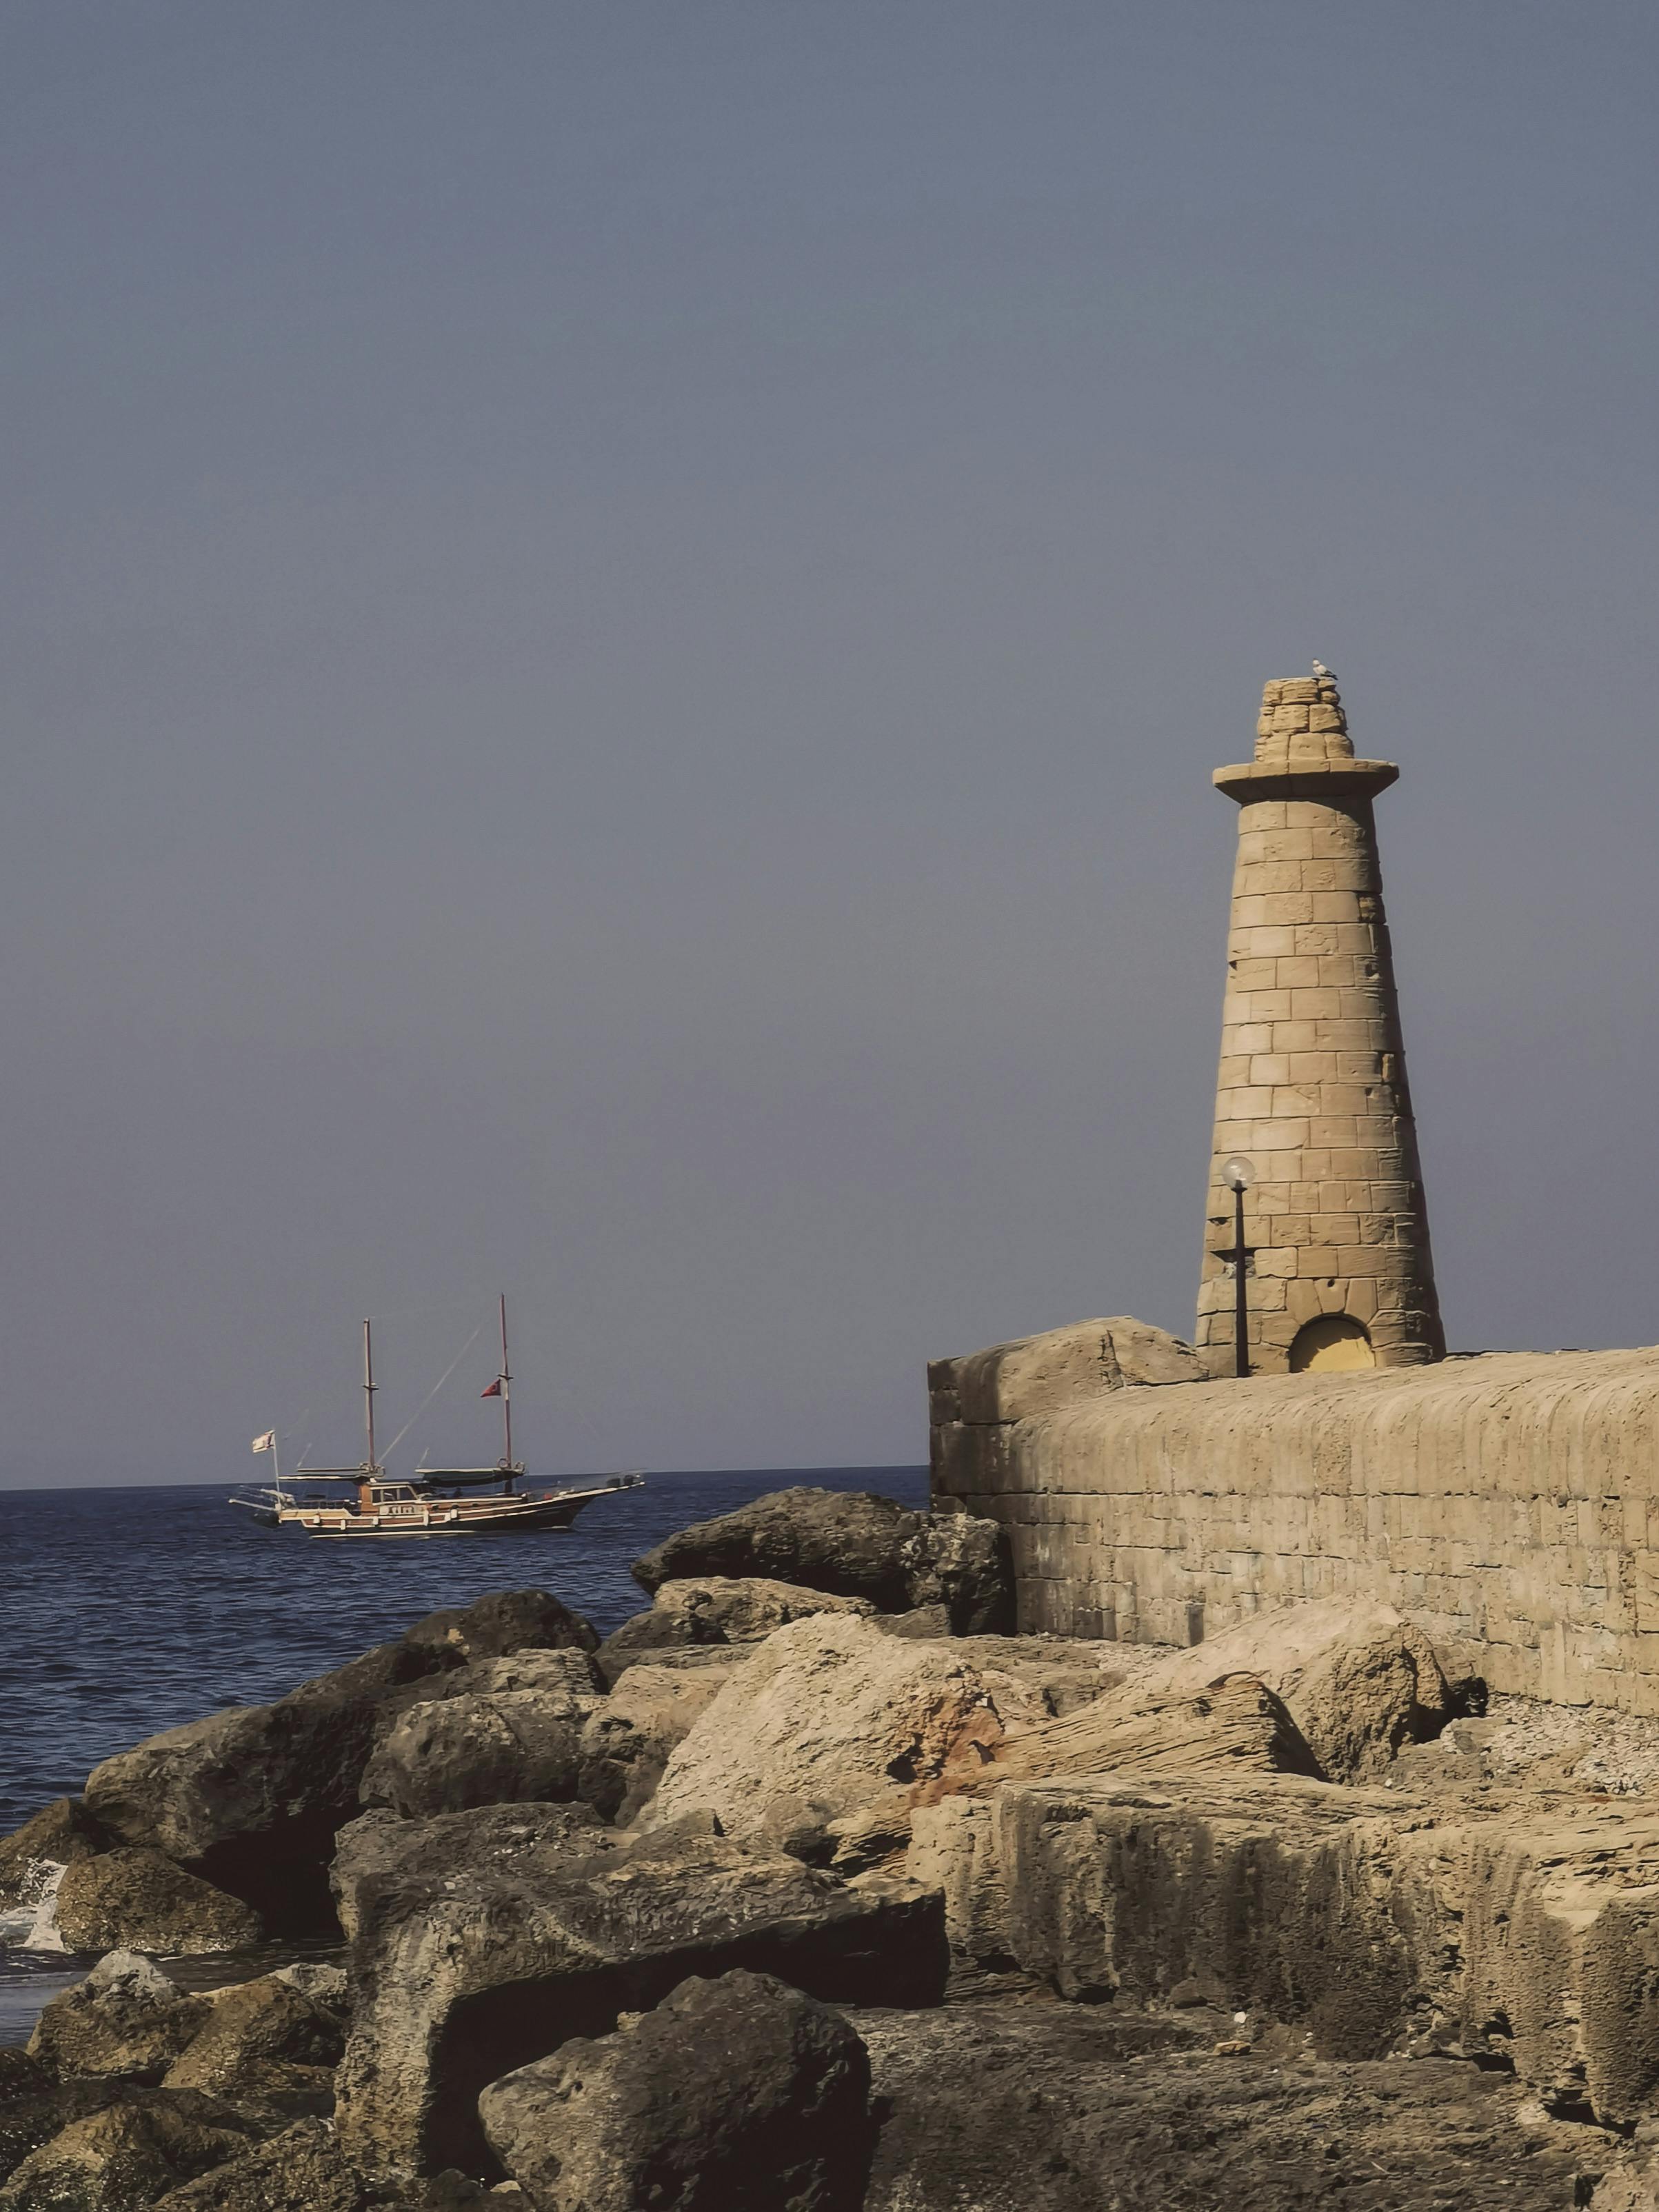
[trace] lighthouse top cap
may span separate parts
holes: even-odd
[[[1212,781],[1226,793],[1242,801],[1304,794],[1304,785],[1342,786],[1356,796],[1374,793],[1395,781],[1399,769],[1388,762],[1357,759],[1335,680],[1328,674],[1273,680],[1265,684],[1253,763],[1218,769]]]

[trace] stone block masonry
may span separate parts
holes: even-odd
[[[1374,828],[1372,799],[1399,775],[1392,763],[1356,759],[1334,682],[1328,676],[1267,684],[1253,761],[1216,771],[1215,784],[1240,807],[1206,1237],[1195,1345],[1206,1372],[1235,1374],[1234,1206],[1222,1172],[1229,1156],[1245,1155],[1255,1171],[1244,1206],[1250,1364],[1259,1373],[1326,1364],[1399,1366],[1437,1359],[1443,1349]]]
[[[1140,1382],[1109,1353],[1136,1324],[1093,1322],[932,1368],[933,1503],[995,1518],[1010,1532],[1021,1632],[1194,1644],[1263,1609],[1302,1599],[1363,1596],[1391,1602],[1439,1644],[1478,1644],[1468,1661],[1498,1690],[1659,1716],[1659,1350],[1553,1354],[1495,1353],[1426,1367],[1183,1382],[1179,1345],[1154,1364],[1141,1330]]]

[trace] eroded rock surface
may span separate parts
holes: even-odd
[[[859,2212],[869,2158],[868,2063],[862,2043],[842,2015],[769,1976],[741,1971],[683,1982],[651,2011],[625,2018],[610,2036],[569,2041],[549,2058],[509,2075],[484,2089],[478,2107],[489,2142],[538,2212]]]
[[[938,1778],[970,1740],[994,1745],[1012,1725],[1034,1727],[1049,1718],[1040,1688],[1010,1674],[980,1668],[957,1657],[951,1643],[892,1638],[863,1620],[819,1618],[799,1621],[772,1635],[725,1685],[670,1758],[651,1811],[653,1820],[708,1807],[733,1835],[758,1834],[772,1802],[787,1796],[816,1802],[833,1820],[891,1794],[902,1797]]]
[[[109,2076],[157,2082],[206,2021],[210,2008],[206,1999],[185,1994],[148,1958],[128,1951],[113,1951],[99,1961],[84,1979],[52,1999],[40,2013],[28,2046],[29,2055],[52,2075],[62,2076]]]
[[[157,1850],[126,1846],[73,1861],[64,1872],[55,1899],[58,1924],[64,1942],[71,1950],[93,1952],[120,1948],[179,1955],[205,1954],[242,1948],[260,1940],[264,1923],[249,1905],[183,1869]]]
[[[232,2108],[191,2092],[155,2090],[125,2100],[73,2122],[21,2160],[0,2190],[0,2212],[143,2212],[167,2192],[244,2151],[258,2133],[258,2125]]]
[[[632,1655],[696,1645],[730,1646],[753,1644],[793,1620],[818,1613],[843,1613],[872,1615],[876,1610],[868,1599],[842,1596],[757,1577],[744,1578],[707,1576],[675,1578],[659,1584],[652,1608],[628,1620],[599,1646],[599,1663],[613,1679]]]
[[[802,1487],[771,1494],[743,1508],[676,1534],[635,1564],[634,1576],[650,1593],[672,1578],[765,1578],[868,1601],[880,1612],[893,1613],[941,1602],[955,1633],[1003,1633],[1013,1628],[1012,1580],[1006,1536],[995,1523],[963,1516],[918,1514],[872,1493],[837,1492]]]
[[[421,1702],[406,1710],[378,1746],[364,1771],[359,1793],[363,1804],[386,1806],[404,1817],[425,1817],[487,1804],[571,1799],[576,1796],[582,1771],[582,1727],[597,1702],[594,1698],[536,1688]]]
[[[1504,2075],[1463,2066],[1395,2061],[1335,2066],[1310,2063],[1283,2039],[1253,2042],[1253,2027],[1190,2012],[1145,2016],[1111,2007],[981,2003],[924,2014],[854,2011],[849,2017],[870,2051],[874,2102],[884,2115],[864,2210],[870,2212],[1565,2212],[1575,2203],[1600,2207],[1629,2154],[1598,2132],[1528,2118],[1525,2093]],[[1231,2055],[1214,2056],[1218,2041],[1239,2045]]]
[[[629,1667],[619,1677],[611,1696],[592,1709],[582,1732],[580,1796],[606,1820],[624,1827],[638,1816],[653,1800],[670,1755],[718,1693],[730,1669],[684,1669],[641,1662]]]
[[[331,2130],[317,2120],[301,2122],[155,2200],[154,2212],[356,2212],[363,2201],[360,2184],[345,2162]]]
[[[770,1972],[827,2002],[936,2002],[947,1965],[939,1898],[909,1883],[855,1888],[771,1849],[718,1836],[707,1817],[633,1839],[579,1824],[570,1808],[494,1808],[422,1824],[370,1815],[342,1840],[342,1915],[355,1929],[351,1964],[357,2002],[337,2083],[340,2136],[351,2159],[371,2175],[432,2172],[449,2165],[476,2172],[486,2153],[476,2121],[476,2095],[486,2083],[551,2052],[574,2036],[610,2033],[621,2014],[653,2006],[688,1974],[744,1967]]]

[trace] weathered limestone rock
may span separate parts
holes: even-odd
[[[359,1795],[365,1806],[385,1806],[405,1817],[426,1817],[489,1803],[566,1800],[576,1796],[581,1771],[583,1725],[598,1702],[593,1697],[533,1689],[418,1703],[405,1711],[379,1745],[363,1772]]]
[[[345,2163],[331,2130],[315,2119],[303,2121],[155,2201],[154,2212],[357,2212],[363,2199],[359,2184]]]
[[[495,1593],[468,1607],[434,1613],[404,1636],[269,1705],[222,1712],[160,1735],[100,1764],[86,1784],[87,1810],[122,1842],[152,1848],[252,1905],[276,1932],[305,1932],[329,1925],[327,1868],[337,1830],[356,1814],[362,1774],[389,1718],[386,1704],[423,1680],[481,1660],[506,1658],[527,1647],[592,1651],[599,1640],[590,1626],[546,1592]]]
[[[772,1494],[731,1513],[679,1532],[635,1564],[633,1572],[644,1588],[653,1594],[666,1580],[693,1577],[766,1578],[869,1601],[883,1613],[901,1613],[917,1606],[944,1602],[957,1633],[1002,1632],[1014,1625],[1006,1542],[998,1529],[955,1526],[957,1516],[918,1515],[872,1493],[844,1493],[802,1487]]]
[[[67,1867],[56,1895],[58,1924],[65,1944],[74,1951],[102,1951],[118,1948],[181,1955],[209,1954],[243,1948],[259,1940],[264,1931],[259,1915],[243,1901],[187,1873],[154,1849],[119,1848],[98,1856],[78,1857]]]
[[[331,2071],[343,2051],[343,2027],[337,2014],[309,1999],[291,1984],[272,1974],[221,1992],[213,1998],[208,2018],[164,2077],[163,2087],[192,2088],[237,2100],[271,2105],[280,2109],[329,2111],[332,2101]]]
[[[372,1814],[341,1838],[342,1917],[351,1929],[356,2008],[338,2083],[337,2124],[349,2158],[370,2177],[434,2171],[450,2165],[477,2172],[487,2154],[475,2119],[476,2095],[487,2082],[550,2053],[574,2036],[609,2033],[622,2014],[656,2003],[690,1972],[767,1971],[827,2002],[935,2002],[947,1962],[939,1897],[908,1883],[853,1888],[781,1853],[720,1837],[706,1818],[633,1839],[580,1826],[574,1808],[526,1805],[404,1823]]]
[[[61,1796],[42,1809],[21,1828],[0,1840],[0,1911],[36,1903],[40,1889],[40,1875],[43,1869],[65,1865],[108,1847],[112,1838],[87,1813],[79,1800]]]
[[[478,2102],[489,2143],[539,2212],[859,2212],[869,2159],[868,2063],[862,2043],[841,2015],[769,1975],[740,1971],[683,1982],[652,2011],[625,2020],[611,2036],[569,2041],[550,2057],[489,2086]]]
[[[192,2093],[157,2091],[76,2120],[21,2161],[0,2191],[0,2212],[143,2212],[167,2192],[243,2151],[256,2131],[251,2122],[228,2106]]]
[[[1141,1681],[1109,1693],[1067,1717],[1008,1735],[991,1745],[969,1739],[934,1781],[915,1793],[917,1802],[930,1802],[952,1794],[988,1795],[1010,1780],[1089,1777],[1139,1771],[1166,1777],[1220,1776],[1247,1769],[1291,1772],[1323,1779],[1321,1769],[1282,1702],[1253,1675],[1230,1673],[1207,1688],[1183,1695],[1150,1695]]]
[[[98,1962],[84,1979],[51,2001],[42,2011],[28,2045],[29,2055],[56,2075],[112,2075],[138,2081],[158,2081],[206,2021],[210,2008],[205,1999],[187,1995],[148,1959],[128,1950],[114,1950]]]
[[[652,1609],[630,1619],[600,1645],[599,1662],[609,1672],[623,1655],[694,1645],[742,1645],[757,1642],[794,1620],[827,1612],[873,1614],[875,1608],[867,1599],[845,1597],[760,1577],[734,1578],[708,1576],[676,1578],[659,1584]]]
[[[864,1620],[819,1617],[775,1632],[724,1686],[669,1759],[652,1809],[653,1821],[700,1808],[712,1809],[732,1835],[758,1834],[770,1802],[784,1796],[817,1801],[836,1819],[896,1790],[908,1791],[934,1780],[971,1738],[990,1747],[1013,1725],[1035,1726],[1048,1717],[1039,1692],[1011,1674],[980,1669],[957,1658],[951,1645],[886,1637]]]
[[[1354,1790],[1278,1775],[1189,1782],[1162,1777],[1006,1784],[987,1802],[952,1799],[915,1814],[909,1870],[943,1888],[952,1941],[964,1955],[1024,1966],[1071,1997],[1158,2004],[1176,1994],[1303,2027],[1316,2055],[1357,2059],[1419,2046],[1509,2061],[1553,2110],[1626,2125],[1659,2102],[1659,1807],[1607,1805],[1578,1815],[1547,1808],[1442,1823],[1397,1792]]]
[[[669,1756],[716,1695],[732,1670],[728,1668],[688,1670],[636,1662],[623,1672],[611,1695],[592,1710],[582,1730],[579,1796],[605,1820],[623,1827],[629,1825],[653,1798]]]
[[[1353,1780],[1383,1769],[1404,1744],[1431,1740],[1455,1717],[1455,1702],[1429,1639],[1389,1607],[1375,1601],[1331,1600],[1275,1608],[1186,1651],[1173,1653],[1136,1674],[1136,1689],[1145,1693],[1192,1693],[1234,1670],[1258,1677],[1282,1698],[1328,1779]]]

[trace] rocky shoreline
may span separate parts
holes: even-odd
[[[793,1490],[674,1535],[634,1569],[652,1604],[606,1640],[547,1591],[505,1591],[440,1614],[268,1705],[216,1713],[118,1753],[0,1846],[0,1910],[49,1897],[65,1943],[100,1963],[44,2010],[27,2051],[0,2051],[0,2212],[427,2212],[518,2195],[540,2212],[1172,2212],[1188,2206],[1658,2209],[1659,1729],[1484,1695],[1477,1652],[1441,1653],[1385,1606],[1307,1603],[1183,1650],[1015,1635],[1006,1540],[993,1522],[846,1493]],[[185,1990],[154,1961],[337,1936],[345,1967],[298,1963],[206,1995]]]

